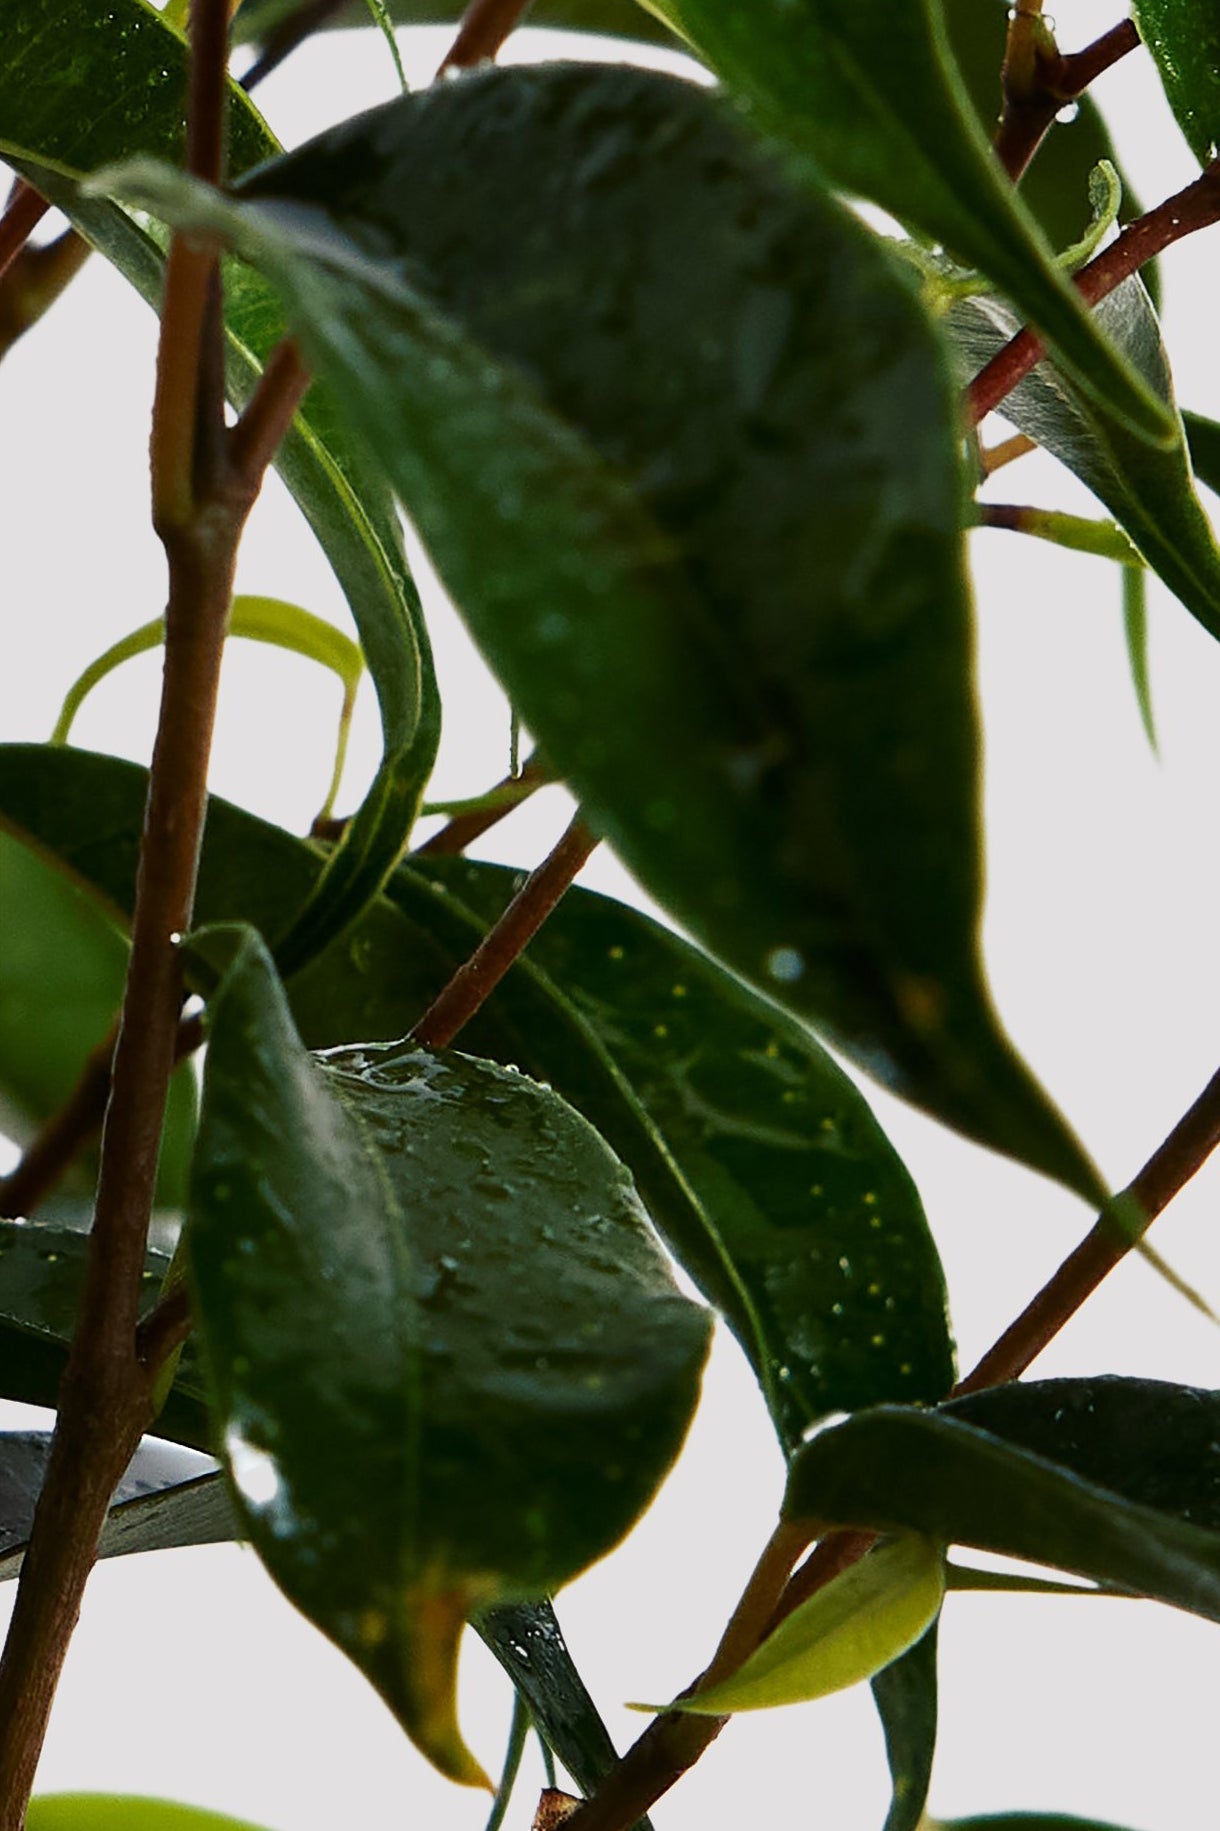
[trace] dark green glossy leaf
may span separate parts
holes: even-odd
[[[998,1028],[978,963],[978,809],[968,607],[960,553],[955,404],[929,327],[876,241],[828,199],[797,190],[706,93],[646,72],[553,67],[485,74],[373,112],[262,173],[253,206],[240,211],[164,173],[128,174],[127,194],[232,235],[283,290],[303,340],[385,462],[473,630],[529,725],[646,886],[737,970],[819,1021],[848,1053],[945,1120],[1100,1199],[1100,1179]],[[497,353],[470,343],[411,289],[422,276],[434,297]],[[580,335],[556,336],[553,300],[580,301]],[[384,258],[371,260],[335,235],[333,217]]]
[[[862,1413],[808,1442],[793,1461],[785,1507],[788,1517],[891,1530],[914,1529],[942,1539],[1063,1568],[1220,1620],[1220,1395],[1153,1381],[1106,1379],[1023,1384],[978,1394],[931,1412],[885,1407]]]
[[[825,1413],[891,1398],[936,1400],[954,1377],[942,1275],[916,1192],[862,1098],[805,1029],[686,942],[612,899],[571,891],[463,1037],[472,1049],[550,1082],[600,1130],[631,1170],[670,1248],[729,1321],[756,1369],[787,1449]],[[421,859],[391,877],[388,897],[288,987],[295,1019],[310,1046],[404,1035],[500,912],[518,881],[509,869],[461,860]],[[0,816],[34,833],[113,906],[130,910],[144,772],[114,759],[16,745],[0,748]],[[222,802],[212,800],[196,902],[201,922],[247,919],[269,934],[304,897],[320,863],[313,848]]]
[[[228,1542],[237,1536],[236,1522],[223,1478],[216,1472],[184,1475],[181,1458],[155,1444],[145,1443],[137,1452],[118,1488],[99,1541],[98,1554],[101,1558],[187,1546]],[[0,1582],[18,1576],[50,1447],[50,1433],[0,1433]]]
[[[690,1188],[699,1209],[704,1237],[669,1238],[679,1257],[732,1322],[755,1363],[786,1446],[793,1449],[808,1425],[831,1410],[850,1410],[883,1396],[937,1399],[953,1381],[942,1274],[915,1188],[859,1093],[804,1028],[674,933],[612,899],[577,890],[568,894],[530,946],[528,961],[562,992],[622,1075]],[[426,872],[490,924],[510,899],[515,875],[504,868],[462,860],[421,860],[391,880],[387,893],[428,920],[413,878]],[[615,1122],[604,1101],[585,1099],[570,1066],[537,1050],[537,1067],[612,1138]],[[493,1000],[492,1011],[527,1030],[528,1015],[515,981]],[[726,1266],[737,1289],[724,1292]]]
[[[59,1110],[70,1094],[92,1050],[104,1042],[114,1023],[122,998],[128,951],[123,938],[86,895],[36,852],[0,832],[0,1066],[0,1120],[7,1135],[20,1145],[28,1142],[43,1121]],[[178,1071],[172,1082],[157,1178],[157,1201],[162,1208],[182,1205],[194,1131],[196,1100],[190,1068]],[[84,1157],[73,1180],[78,1189],[91,1187],[96,1155]]]
[[[80,1793],[38,1796],[30,1802],[25,1821],[26,1831],[260,1831],[248,1822],[190,1805],[146,1797]]]
[[[1187,412],[1182,415],[1192,462],[1198,477],[1214,491],[1220,492],[1220,423],[1203,416]]]
[[[493,1602],[548,1593],[617,1542],[650,1499],[680,1445],[696,1399],[709,1319],[675,1291],[627,1175],[594,1131],[552,1092],[492,1063],[373,1044],[311,1059],[299,1041],[265,949],[248,931],[213,1003],[188,1240],[203,1340],[242,1521],[279,1585],[364,1671],[418,1743],[455,1779],[481,1779],[457,1732],[454,1691],[458,1635],[468,1614]]]
[[[940,0],[917,0],[896,9],[890,0],[810,0],[800,8],[779,0],[727,6],[720,0],[648,0],[648,4],[692,42],[700,54],[749,105],[761,124],[813,160],[834,183],[881,205],[936,243],[942,243],[1008,293],[1078,379],[1146,437],[1157,440],[1170,431],[1160,406],[1098,330],[1052,259],[1050,248],[991,152],[952,55]]]
[[[405,843],[433,762],[439,730],[439,706],[418,599],[405,562],[398,523],[386,483],[341,424],[323,387],[314,386],[275,462],[324,549],[347,598],[378,694],[385,756],[367,797],[283,945],[287,959],[297,965],[346,924],[378,887]],[[186,51],[181,37],[140,0],[118,0],[101,11],[87,0],[0,0],[0,24],[7,52],[0,68],[0,146],[43,168],[39,182],[84,233],[155,306],[162,291],[163,256],[155,241],[121,212],[50,174],[76,177],[136,153],[176,158],[182,147]],[[228,389],[237,405],[248,399],[268,354],[284,333],[283,314],[268,286],[246,268],[229,274],[226,310]],[[230,88],[230,165],[238,172],[274,154],[279,147],[239,87]],[[109,97],[106,109],[95,107],[99,93]]]
[[[0,1397],[51,1407],[55,1405],[84,1277],[88,1238],[84,1228],[51,1221],[24,1222],[0,1220]],[[209,1447],[210,1435],[202,1387],[189,1345],[180,1365],[175,1385],[157,1421],[158,1435],[200,1450]],[[154,1247],[147,1252],[142,1294],[146,1307],[154,1303],[169,1266],[169,1254]]]
[[[1156,61],[1170,106],[1193,152],[1203,165],[1212,164],[1220,150],[1220,20],[1212,0],[1132,0],[1132,12],[1143,38]]]
[[[938,1622],[934,1622],[921,1639],[901,1657],[873,1677],[871,1685],[884,1733],[893,1789],[891,1803],[882,1831],[919,1831],[929,1790],[937,1733],[938,1692],[937,1671]]]
[[[1098,306],[1096,313],[1174,417],[1175,435],[1172,444],[1155,448],[1132,434],[1122,421],[1075,389],[1047,363],[1040,364],[1005,401],[1004,415],[1068,466],[1103,501],[1145,560],[1211,634],[1220,637],[1220,552],[1193,485],[1190,456],[1173,397],[1172,379],[1155,312],[1139,277],[1132,277]],[[998,299],[982,297],[959,302],[948,314],[947,325],[967,373],[973,374],[1007,339],[1017,324],[1011,310]]]
[[[572,1660],[550,1601],[503,1605],[476,1616],[472,1624],[499,1661],[528,1705],[537,1729],[586,1797],[591,1795],[618,1759],[616,1749]],[[649,1820],[641,1819],[633,1831],[650,1831]]]

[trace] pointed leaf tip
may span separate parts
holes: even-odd
[[[671,1704],[667,1708],[695,1714],[718,1715],[814,1700],[872,1677],[920,1640],[939,1612],[945,1589],[944,1547],[923,1536],[906,1535],[879,1547],[797,1607],[726,1681]]]
[[[495,1786],[464,1740],[458,1718],[457,1677],[462,1632],[477,1600],[467,1587],[438,1590],[415,1589],[408,1598],[394,1648],[395,1663],[401,1682],[396,1699],[387,1698],[414,1744],[444,1776],[457,1783],[496,1792]],[[382,1617],[365,1623],[366,1632],[388,1636],[389,1626]]]

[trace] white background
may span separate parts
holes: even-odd
[[[1162,741],[1159,762],[1144,744],[1125,668],[1116,572],[1099,562],[993,532],[974,537],[990,828],[987,946],[996,994],[1014,1035],[1117,1185],[1130,1178],[1220,1063],[1216,785],[1220,780],[1220,651],[1176,603],[1152,587],[1152,677]],[[218,1548],[117,1561],[95,1573],[57,1707],[39,1787],[143,1791],[215,1806],[280,1831],[330,1831],[338,1824],[476,1831],[487,1803],[433,1777],[353,1670],[291,1611],[244,1549]],[[942,1741],[931,1803],[937,1815],[1052,1806],[1150,1831],[1216,1824],[1210,1626],[1151,1604],[952,1597],[944,1613]],[[154,349],[153,317],[96,261],[47,322],[0,367],[0,474],[10,666],[0,681],[0,731],[5,739],[46,737],[68,681],[89,658],[162,607],[162,556],[147,527],[146,431]],[[630,1542],[560,1600],[573,1652],[622,1743],[642,1727],[619,1700],[670,1695],[700,1667],[774,1518],[782,1474],[761,1404],[736,1348],[725,1342],[713,1359],[702,1409],[677,1472]],[[1080,1205],[1026,1173],[957,1142],[877,1093],[874,1103],[919,1182],[946,1264],[963,1365],[968,1367],[1090,1224]],[[771,1823],[877,1831],[888,1790],[876,1721],[864,1688],[833,1701],[739,1721],[654,1815],[660,1831],[721,1831]],[[212,787],[299,831],[306,827],[328,780],[337,687],[306,662],[237,642],[228,660]],[[1220,1335],[1137,1264],[1117,1273],[1037,1367],[1041,1374],[1125,1371],[1220,1385]],[[367,31],[307,47],[259,97],[286,143],[394,92],[386,46]],[[508,719],[457,627],[437,606],[435,636],[448,722],[437,793],[475,793],[504,772]],[[1184,403],[1220,415],[1220,385],[1212,359],[1219,246],[1213,230],[1163,261],[1167,330]],[[1143,59],[1135,57],[1100,84],[1127,168],[1145,200],[1157,201],[1196,173]],[[348,627],[342,599],[278,483],[260,503],[242,559],[238,588],[292,598]],[[134,662],[96,693],[76,727],[77,742],[144,759],[152,736],[158,661]],[[1220,1306],[1216,1175],[1203,1174],[1156,1229],[1157,1246]],[[499,1765],[509,1687],[475,1644],[462,1671],[466,1733],[489,1769]],[[487,838],[484,855],[532,865],[563,822],[563,799],[552,790]],[[993,496],[1091,511],[1096,507],[1049,462],[1035,457],[997,478]],[[367,689],[342,803],[352,806],[375,760],[375,722]],[[1064,0],[1060,42],[1072,50],[1114,21],[1114,8]],[[401,34],[418,81],[440,61],[446,33]],[[610,858],[595,858],[584,881],[621,892],[626,880]],[[508,1823],[527,1827],[538,1775],[529,1770]],[[520,36],[516,52],[556,51],[559,40]]]

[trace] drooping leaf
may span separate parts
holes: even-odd
[[[790,1450],[820,1416],[885,1399],[936,1401],[954,1378],[943,1279],[917,1194],[862,1098],[805,1029],[682,939],[611,899],[575,889],[570,893],[464,1035],[471,1049],[549,1082],[601,1131],[631,1171],[670,1248],[736,1332],[759,1377],[783,1444]],[[404,1035],[502,910],[516,884],[512,871],[471,861],[421,858],[394,874],[381,901],[288,987],[296,1022],[309,1045],[323,1048],[357,1035],[376,1040]],[[33,834],[120,912],[130,911],[144,772],[119,760],[29,746],[0,747],[0,817]],[[305,897],[321,862],[313,848],[219,800],[211,801],[196,902],[201,922],[248,920],[270,936]]]
[[[245,209],[148,168],[116,180],[128,196],[232,238],[275,279],[304,342],[386,464],[466,618],[523,716],[637,876],[741,973],[811,1016],[871,1071],[950,1122],[1099,1199],[1100,1178],[999,1030],[978,963],[977,783],[968,610],[959,543],[956,410],[929,328],[875,240],[827,198],[796,190],[713,97],[648,72],[554,67],[489,73],[390,105],[265,169]],[[580,336],[555,336],[553,298],[581,302]]]
[[[260,1831],[256,1825],[208,1810],[159,1799],[130,1796],[79,1793],[37,1796],[30,1802],[25,1819],[26,1831]]]
[[[1220,423],[1200,415],[1185,411],[1182,417],[1188,441],[1191,460],[1198,477],[1214,491],[1220,492]]]
[[[721,1683],[675,1701],[669,1708],[696,1714],[720,1715],[817,1699],[870,1678],[916,1644],[937,1618],[944,1593],[944,1549],[930,1540],[910,1533],[873,1550],[794,1609],[739,1668]]]
[[[938,1707],[938,1619],[903,1655],[874,1675],[871,1684],[875,1703],[882,1722],[892,1786],[892,1799],[882,1831],[918,1831],[923,1821],[936,1744]]]
[[[213,1003],[188,1240],[203,1339],[240,1519],[280,1587],[361,1667],[420,1746],[454,1779],[483,1779],[456,1726],[457,1642],[468,1614],[497,1601],[546,1594],[612,1546],[632,1524],[669,1466],[689,1422],[707,1343],[707,1317],[674,1289],[626,1174],[592,1129],[550,1091],[487,1062],[370,1045],[311,1058],[300,1043],[265,949],[248,931]]]
[[[52,1221],[25,1222],[0,1219],[0,1397],[51,1407],[55,1405],[83,1284],[88,1241],[86,1212],[79,1227]],[[173,1389],[157,1421],[157,1434],[192,1448],[207,1449],[211,1443],[202,1385],[188,1344]],[[156,1300],[170,1262],[168,1253],[153,1246],[147,1254],[141,1295],[146,1308]]]
[[[861,1413],[805,1444],[792,1463],[785,1511],[788,1517],[923,1534],[1062,1568],[1220,1620],[1220,1395],[1153,1381],[1102,1379],[1021,1384],[971,1396],[935,1411],[882,1407]]]
[[[471,1623],[509,1675],[520,1697],[525,1698],[537,1730],[586,1796],[591,1795],[619,1758],[614,1745],[567,1649],[551,1602],[505,1604],[476,1615]],[[651,1831],[647,1818],[640,1820],[633,1831]]]
[[[977,1816],[949,1821],[927,1820],[927,1831],[1124,1831],[1124,1828],[1111,1823],[1084,1819],[1077,1816],[1038,1812],[1019,1812]]]
[[[284,938],[285,955],[297,965],[342,928],[377,889],[405,843],[433,762],[439,733],[439,703],[418,598],[406,564],[400,531],[387,485],[336,416],[324,386],[313,386],[275,463],[323,548],[347,597],[378,697],[385,753],[376,777],[310,901]],[[103,200],[83,198],[72,181],[111,161],[142,153],[177,159],[183,147],[186,50],[182,37],[142,0],[118,0],[101,10],[83,0],[0,0],[0,24],[7,51],[0,70],[0,147],[18,163],[36,167],[36,182],[151,304],[160,302],[164,256],[156,241],[129,217]],[[284,333],[283,314],[268,287],[246,268],[229,273],[226,306],[227,384],[232,401],[242,406],[252,392],[265,360]],[[278,145],[238,85],[230,85],[230,165],[237,173],[277,152]]]
[[[1220,549],[1195,491],[1185,435],[1174,402],[1172,380],[1156,314],[1138,276],[1133,276],[1098,306],[1096,313],[1172,414],[1175,430],[1172,442],[1156,448],[1131,434],[1123,422],[1077,390],[1045,361],[1005,400],[1004,412],[1014,425],[1051,451],[1102,500],[1151,568],[1212,635],[1220,637]],[[945,320],[967,375],[974,374],[1006,340],[1018,323],[1009,307],[996,298],[978,297],[958,302]]]
[[[1149,668],[1149,638],[1147,608],[1147,576],[1142,568],[1124,566],[1121,570],[1124,633],[1131,676],[1141,720],[1149,744],[1155,755],[1158,748],[1155,714],[1152,698]]]
[[[943,244],[1009,294],[1080,383],[1153,442],[1171,431],[1160,405],[1098,329],[1052,260],[1051,250],[990,150],[953,57],[940,0],[917,0],[896,9],[888,0],[812,0],[798,8],[777,0],[725,7],[720,0],[647,0],[647,5],[681,32],[769,130],[812,159],[834,184],[881,205],[935,243]]]
[[[141,1552],[227,1542],[237,1537],[236,1523],[224,1479],[216,1472],[183,1474],[180,1455],[176,1459],[155,1443],[145,1443],[137,1452],[117,1491],[99,1541],[98,1556],[104,1558]],[[16,1577],[20,1571],[50,1448],[50,1433],[0,1433],[0,1582]]]
[[[1170,105],[1190,147],[1202,165],[1210,165],[1220,152],[1220,20],[1210,0],[1132,0],[1132,12],[1143,40],[1152,52]]]
[[[94,1049],[103,1044],[114,1023],[122,1000],[128,949],[122,937],[91,900],[36,852],[0,832],[0,1121],[6,1134],[20,1144],[28,1143],[42,1123],[63,1106]],[[172,1078],[155,1193],[160,1207],[180,1206],[183,1200],[195,1120],[195,1085],[189,1067]],[[90,1188],[97,1155],[90,1151],[76,1169],[76,1187]]]

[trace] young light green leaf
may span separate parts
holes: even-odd
[[[92,1051],[104,1043],[121,1005],[128,950],[122,936],[93,902],[44,856],[0,832],[0,892],[4,921],[0,965],[0,1123],[8,1136],[22,1145],[66,1102]],[[189,1069],[173,1077],[158,1169],[157,1202],[164,1208],[182,1204],[195,1124],[195,1086]],[[90,1153],[76,1168],[72,1186],[88,1189],[96,1155]]]
[[[360,648],[333,625],[298,606],[275,598],[237,594],[232,602],[228,635],[275,645],[321,663],[337,675],[344,690],[332,778],[319,818],[325,818],[332,813],[343,771],[351,719],[364,664]],[[66,695],[50,741],[55,745],[67,742],[75,719],[88,694],[120,664],[164,642],[164,618],[146,623],[110,647],[81,673]]]
[[[707,1316],[676,1292],[627,1176],[594,1131],[553,1093],[493,1064],[390,1046],[333,1051],[317,1061],[302,1048],[265,949],[247,930],[210,1008],[208,1054],[188,1239],[203,1342],[240,1519],[280,1587],[357,1663],[428,1756],[455,1780],[484,1781],[457,1728],[455,1689],[458,1642],[466,1617],[496,1601],[548,1593],[618,1541],[648,1501],[676,1453],[692,1412],[707,1341]]]
[[[248,1822],[193,1806],[144,1797],[81,1793],[37,1796],[29,1803],[25,1820],[26,1831],[260,1831]]]
[[[938,1617],[908,1651],[873,1676],[871,1688],[884,1733],[892,1790],[891,1803],[882,1831],[920,1831],[931,1778],[938,1728]],[[952,1567],[945,1568],[947,1581]]]
[[[1100,1199],[1101,1179],[1000,1031],[978,963],[977,753],[967,600],[960,548],[956,408],[930,328],[877,243],[831,200],[798,190],[713,97],[647,72],[556,67],[490,73],[391,104],[263,171],[244,209],[166,173],[130,172],[120,182],[129,198],[227,234],[276,281],[313,360],[337,385],[356,427],[382,456],[470,626],[544,748],[646,886],[735,969],[820,1023],[843,1048],[892,1086],[965,1131]],[[582,301],[581,335],[555,337],[551,297]],[[462,331],[412,289],[421,279]]]
[[[799,1605],[737,1670],[721,1683],[677,1700],[668,1708],[696,1714],[721,1715],[818,1699],[871,1677],[921,1640],[938,1615],[944,1593],[944,1556],[942,1546],[916,1535],[907,1535],[877,1548]]]
[[[1006,400],[1004,412],[1016,426],[1061,459],[1103,502],[1151,568],[1212,635],[1220,638],[1220,549],[1195,491],[1185,434],[1174,403],[1172,380],[1156,314],[1138,275],[1127,281],[1097,307],[1097,316],[1163,402],[1175,425],[1172,442],[1157,448],[1136,437],[1120,419],[1080,393],[1048,363],[1041,363]],[[945,318],[946,328],[960,356],[964,375],[974,374],[1007,339],[1018,323],[1010,307],[997,298],[978,297],[956,303]]]
[[[1170,106],[1191,148],[1202,165],[1212,165],[1220,151],[1220,21],[1210,0],[1132,0],[1132,12],[1142,37],[1156,61]]]
[[[930,1412],[884,1407],[862,1413],[809,1441],[793,1460],[785,1506],[787,1517],[894,1531],[911,1531],[1060,1568],[1220,1620],[1220,1395],[1156,1382],[1107,1378],[1089,1381],[1054,1381],[994,1389]]]
[[[1159,749],[1149,672],[1147,597],[1147,576],[1142,568],[1124,566],[1121,570],[1124,633],[1131,676],[1141,720],[1150,747],[1155,755]]]
[[[305,908],[282,940],[285,957],[298,966],[350,920],[376,890],[407,841],[433,761],[439,734],[439,702],[418,598],[406,564],[399,525],[385,481],[339,422],[323,386],[313,386],[275,462],[325,551],[348,600],[377,693],[385,754],[373,782]],[[102,200],[84,198],[74,181],[107,162],[139,154],[182,156],[187,53],[182,37],[142,0],[118,0],[101,11],[84,0],[0,0],[0,21],[9,50],[0,69],[0,143],[18,164],[36,167],[37,184],[156,308],[163,290],[164,251],[130,216]],[[269,352],[284,334],[283,314],[266,284],[246,269],[228,275],[226,303],[227,387],[239,407],[249,399]],[[239,86],[229,85],[230,167],[238,173],[276,153],[278,145]],[[95,107],[99,93],[110,98],[105,109]]]
[[[471,1049],[549,1082],[596,1126],[630,1168],[669,1247],[734,1329],[758,1375],[785,1450],[824,1414],[886,1399],[936,1401],[953,1383],[953,1362],[941,1268],[915,1189],[862,1097],[806,1029],[687,942],[616,901],[576,889],[567,896],[468,1030]],[[405,1034],[504,907],[516,885],[512,871],[471,861],[419,858],[389,879],[388,896],[288,986],[295,1019],[309,1045],[323,1048],[356,1034],[384,1039]],[[130,912],[144,773],[117,759],[0,745],[0,816],[29,829],[123,915]],[[321,868],[315,849],[221,801],[211,801],[196,902],[202,922],[248,919],[272,936]]]
[[[917,0],[896,9],[889,0],[810,0],[800,8],[775,0],[726,7],[720,0],[646,0],[646,4],[677,29],[750,107],[762,124],[811,159],[838,186],[881,205],[936,243],[943,244],[1005,291],[1051,345],[1075,379],[1128,423],[1136,434],[1156,444],[1172,432],[1165,410],[1097,326],[1055,264],[1050,249],[986,142],[953,57],[940,0]]]

